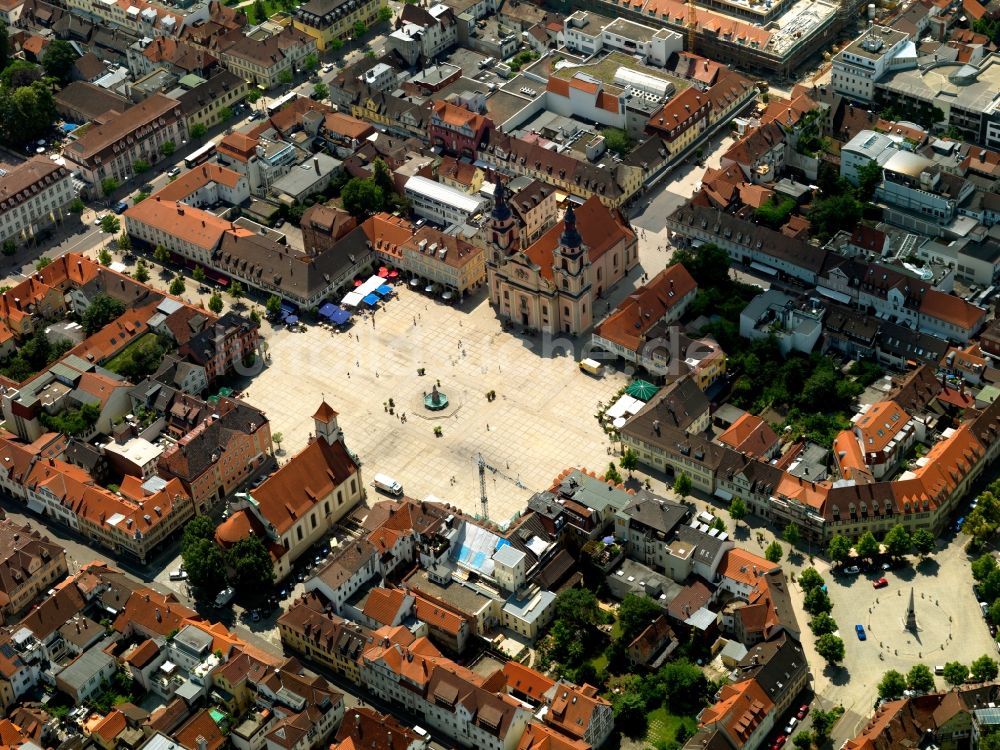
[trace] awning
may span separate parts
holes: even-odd
[[[412,288],[416,288],[420,286],[421,282],[419,278],[415,277],[411,279],[409,283]]]
[[[397,278],[399,276],[399,272],[396,270],[390,270],[388,273],[388,278],[393,279]]]
[[[339,309],[337,306],[331,303],[326,303],[318,309],[318,314],[323,317],[327,318],[331,318],[335,312]]]
[[[833,290],[823,286],[817,286],[816,291],[821,295],[840,303],[847,304],[851,303],[851,297],[844,293]]]
[[[332,315],[330,319],[336,325],[344,325],[352,316],[350,312],[338,308]]]
[[[363,302],[371,306],[377,305],[380,299],[376,294],[372,293],[362,298]]]
[[[364,282],[360,279],[355,279],[353,283],[355,288],[361,287],[362,286]]]
[[[227,286],[231,282],[227,277],[221,276],[214,277],[216,282],[223,286]]]
[[[387,278],[388,276],[389,271],[388,271],[387,267],[383,266],[379,268],[378,273],[377,275],[382,278]]]
[[[378,295],[383,296],[387,296],[392,294],[393,288],[389,285],[380,285],[375,291]]]
[[[733,498],[733,494],[721,488],[717,488],[714,492],[715,496],[724,501],[731,501]]]
[[[299,318],[294,315],[289,315],[284,321],[289,325],[294,325],[299,322]]]
[[[350,292],[346,294],[342,300],[342,304],[346,307],[356,307],[362,300],[362,296],[355,292]]]
[[[295,306],[285,302],[280,303],[280,316],[283,318],[296,312],[296,308]]]
[[[645,401],[650,400],[660,389],[653,384],[641,379],[637,379],[630,383],[625,392],[632,397]]]
[[[752,269],[759,271],[767,275],[774,276],[778,276],[778,271],[771,267],[763,264],[756,261],[752,261],[750,265]]]

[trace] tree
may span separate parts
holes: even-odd
[[[852,546],[849,539],[837,533],[830,541],[827,550],[828,555],[835,564],[841,564],[849,559]]]
[[[633,145],[633,141],[624,130],[617,128],[610,127],[602,130],[601,133],[605,140],[605,145],[608,150],[623,156],[627,155],[632,149]]]
[[[15,88],[8,87],[0,88],[0,137],[6,144],[19,146],[46,135],[53,127],[58,118],[53,98],[51,83],[39,80],[30,80],[31,71],[26,71],[30,77]],[[3,73],[4,77],[13,69],[19,69],[17,63],[11,63]],[[41,71],[35,66],[31,66],[35,70]]]
[[[737,496],[732,500],[728,509],[728,513],[736,526],[746,517],[747,511],[747,506],[741,497]]]
[[[50,42],[43,51],[42,64],[47,75],[58,80],[62,84],[66,84],[70,79],[74,64],[80,56],[69,42],[57,39]]]
[[[368,31],[367,25],[363,21],[359,20],[354,23],[353,29],[354,35],[356,39],[360,39],[366,35]]]
[[[329,97],[329,88],[325,83],[319,82],[314,85],[312,98],[316,100],[321,101]]]
[[[173,295],[178,296],[184,293],[186,285],[183,275],[177,274],[172,279],[169,286],[169,293]]]
[[[105,247],[101,247],[98,253],[98,260],[101,265],[108,266],[112,263],[112,256],[110,251]]]
[[[618,623],[620,631],[619,640],[623,641],[626,645],[631,643],[636,637],[662,613],[660,606],[652,599],[646,596],[628,593],[620,604],[618,612]]]
[[[871,201],[882,180],[882,168],[875,160],[871,160],[857,170],[857,196],[860,201]]]
[[[799,750],[810,750],[813,742],[813,736],[808,730],[797,733],[792,740],[794,746]]]
[[[912,547],[912,540],[909,534],[901,524],[897,524],[888,531],[883,539],[883,544],[887,552],[891,557],[896,558],[904,556],[909,553]]]
[[[994,729],[984,732],[979,736],[978,750],[1000,750],[1000,731]]]
[[[52,263],[52,258],[46,256],[42,256],[36,261],[35,266],[37,272],[42,270]]]
[[[241,283],[237,280],[232,280],[228,287],[228,291],[230,295],[234,300],[238,300],[245,296],[245,291]]]
[[[226,122],[232,119],[235,115],[234,111],[230,106],[225,106],[219,110],[219,116],[220,122]]]
[[[829,613],[821,612],[814,617],[809,623],[810,628],[816,637],[829,633],[834,633],[839,629],[836,622]]]
[[[161,144],[159,148],[160,152],[163,156],[168,158],[174,154],[176,150],[176,146],[175,141],[169,140]]]
[[[234,586],[245,591],[259,590],[270,586],[274,581],[274,570],[270,555],[258,536],[252,534],[239,540],[229,548],[226,554],[226,561],[232,572],[230,580]]]
[[[667,664],[657,672],[657,678],[662,685],[665,701],[671,712],[677,715],[687,715],[696,712],[705,702],[711,687],[702,669],[683,658]]]
[[[283,433],[279,432],[272,433],[272,440],[277,446],[280,451],[280,446],[283,441]]]
[[[192,277],[195,281],[199,283],[203,283],[206,279],[206,275],[203,267],[197,265],[192,272]]]
[[[759,223],[773,229],[780,229],[788,220],[797,205],[796,201],[792,198],[772,195],[769,199],[754,210],[754,219]]]
[[[794,547],[800,541],[801,535],[798,527],[795,523],[790,523],[783,529],[783,536],[784,540]]]
[[[114,214],[107,214],[102,217],[100,226],[103,231],[109,234],[117,234],[120,230],[121,225],[119,220]]]
[[[222,297],[218,291],[214,291],[211,295],[208,302],[208,309],[212,312],[217,315],[221,314],[224,305]]]
[[[816,616],[822,613],[831,613],[833,605],[829,597],[828,593],[821,588],[817,587],[807,591],[804,600],[804,609],[811,615]]]
[[[69,210],[73,213],[78,215],[82,214],[86,207],[83,201],[79,198],[74,198],[69,205]]]
[[[820,240],[827,239],[842,229],[853,229],[862,219],[862,205],[851,193],[814,201],[813,206],[809,213],[808,217],[812,223],[812,231]]]
[[[915,552],[922,557],[927,557],[934,551],[936,540],[933,534],[929,531],[925,529],[917,529],[913,534],[911,538],[912,545]]]
[[[906,678],[907,688],[918,693],[929,693],[934,691],[935,687],[935,682],[934,677],[930,669],[925,664],[915,664],[908,672]]]
[[[604,478],[608,481],[618,484],[622,484],[622,477],[615,466],[614,462],[610,462],[608,467],[604,474]]]
[[[692,481],[689,475],[682,471],[676,478],[673,487],[674,492],[682,498],[682,500],[690,495],[692,488]]]
[[[826,583],[822,577],[814,567],[809,567],[802,570],[798,577],[798,582],[803,591],[808,591],[820,588]]]
[[[782,559],[783,553],[783,549],[779,542],[775,540],[765,549],[765,557],[769,562],[777,564]]]
[[[278,82],[285,85],[290,85],[293,80],[293,76],[291,70],[285,69],[280,72],[278,76]]]
[[[376,158],[372,164],[372,181],[382,192],[384,198],[387,198],[394,193],[395,187],[392,176],[388,167],[384,160],[380,158]]]
[[[873,534],[869,530],[860,536],[857,541],[855,547],[859,557],[868,559],[872,558],[878,554],[880,549],[879,545]]]
[[[191,543],[198,539],[203,539],[210,540],[214,539],[215,529],[215,524],[210,517],[202,514],[198,514],[185,524],[182,534],[181,546],[182,550]]]
[[[254,324],[259,326],[261,322],[261,317],[259,313],[256,308],[250,310],[249,317]]]
[[[207,131],[207,126],[203,123],[196,123],[192,125],[189,132],[192,139],[199,139],[203,137]]]
[[[260,91],[256,89],[253,89],[246,94],[245,101],[251,104],[256,103],[260,99],[262,95]]]
[[[126,253],[132,250],[132,243],[130,237],[127,233],[123,232],[118,237],[116,241],[117,248],[121,251]]]
[[[107,196],[115,192],[120,187],[120,183],[113,177],[108,177],[102,180],[101,185],[102,194]]]
[[[973,576],[976,581],[983,581],[998,568],[996,560],[992,554],[984,554],[971,563],[971,569]]]
[[[711,529],[712,528],[722,532],[726,532],[726,526],[723,520],[718,516],[716,516],[709,525]]]
[[[380,211],[384,206],[385,196],[383,190],[376,185],[372,179],[353,178],[342,188],[341,195],[344,208],[349,213],[360,220]]]
[[[153,254],[156,261],[162,264],[166,264],[171,258],[171,253],[163,246],[158,244],[154,249],[154,253]]]
[[[16,244],[14,240],[10,238],[3,241],[2,251],[3,255],[8,256],[8,257],[14,255],[16,251]]]
[[[6,90],[11,91],[31,84],[43,78],[44,69],[40,66],[25,60],[16,59],[8,63],[0,73],[0,82]]]
[[[254,0],[252,5],[253,13],[256,22],[260,22],[267,19],[265,7],[263,4],[262,0]]]
[[[330,49],[335,55],[341,52],[343,48],[344,44],[343,40],[337,38],[331,40],[329,45]]]
[[[952,661],[945,664],[943,670],[943,677],[946,683],[951,686],[957,686],[965,683],[968,676],[969,670],[965,665],[957,661]]]
[[[383,6],[379,9],[377,18],[379,23],[387,23],[392,20],[393,14],[392,10],[387,6]]]
[[[983,655],[973,661],[970,665],[970,672],[975,682],[988,682],[996,679],[998,675],[998,663],[988,655]]]
[[[139,190],[133,198],[133,205],[136,205],[146,199],[150,196],[150,192],[143,190]]]
[[[731,263],[728,253],[723,249],[713,244],[706,244],[699,248],[690,250],[682,249],[675,251],[672,258],[673,263],[682,263],[695,280],[700,288],[728,288],[732,281],[729,275]]]
[[[816,707],[812,712],[812,717],[811,722],[816,744],[819,748],[825,743],[838,716],[832,711],[825,711]]]
[[[320,62],[318,56],[314,53],[309,53],[303,60],[303,67],[306,71],[313,72],[319,68]]]
[[[907,688],[906,679],[903,674],[895,670],[889,670],[883,676],[878,685],[878,695],[881,700],[894,700],[899,699]]]
[[[10,51],[9,44],[8,28],[6,23],[0,20],[0,71],[7,67],[9,60]]]
[[[826,661],[828,665],[833,665],[839,663],[843,660],[845,652],[844,643],[840,637],[830,633],[820,636],[816,641],[816,649],[818,654]]]
[[[225,559],[221,549],[214,540],[204,539],[197,539],[190,544],[182,548],[182,557],[189,581],[194,587],[214,591],[222,588],[225,583]]]
[[[279,315],[281,307],[281,298],[277,295],[270,295],[265,303],[265,308],[269,317],[276,317]]]
[[[150,277],[148,266],[144,259],[139,259],[136,265],[134,276],[139,283],[146,283]]]
[[[626,447],[623,451],[622,456],[619,462],[620,467],[628,472],[631,477],[633,471],[638,467],[638,454],[633,449]]]
[[[139,159],[134,162],[132,166],[133,170],[136,174],[141,174],[147,172],[151,167],[150,163],[143,159]]]

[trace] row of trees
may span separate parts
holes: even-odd
[[[270,554],[255,534],[240,540],[226,550],[222,549],[215,540],[215,523],[208,516],[198,515],[185,525],[181,545],[181,553],[188,579],[193,586],[212,594],[224,587],[227,583],[243,591],[260,591],[274,583],[274,572]]]
[[[894,700],[902,697],[907,690],[923,694],[932,692],[935,688],[934,676],[926,665],[916,663],[905,676],[897,670],[888,670],[883,676],[878,685],[878,697],[883,700]],[[948,662],[943,666],[942,677],[948,685],[954,687],[971,681],[976,683],[989,682],[996,679],[1000,670],[997,662],[987,654],[975,659],[969,666],[957,661]]]
[[[812,618],[808,625],[816,637],[816,649],[820,656],[830,665],[838,664],[843,661],[845,650],[844,641],[835,633],[840,629],[832,616],[833,603],[826,590],[825,581],[815,568],[810,567],[803,570],[798,577],[798,582],[804,593],[804,608]]]
[[[852,549],[858,558],[870,560],[880,555],[883,549],[892,558],[899,558],[914,552],[925,558],[934,551],[936,539],[931,532],[925,529],[919,529],[910,534],[900,523],[885,533],[881,545],[872,532],[866,532],[859,536],[854,545],[843,535],[835,535],[828,544],[827,554],[835,564],[843,564],[852,558]]]
[[[987,489],[979,495],[976,507],[967,514],[962,526],[962,531],[970,536],[972,546],[977,549],[995,537],[1000,526],[1000,479],[991,483]]]

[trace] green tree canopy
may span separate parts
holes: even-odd
[[[988,682],[996,679],[998,675],[998,663],[988,655],[983,655],[973,661],[970,665],[970,672],[975,682]]]
[[[279,316],[281,305],[281,298],[277,295],[270,295],[265,303],[265,308],[269,316],[273,318]]]
[[[42,64],[47,75],[58,80],[64,86],[70,79],[74,64],[80,56],[69,42],[57,39],[50,42],[43,51]]]
[[[695,280],[700,288],[708,288],[727,287],[731,281],[729,274],[731,263],[728,253],[717,245],[707,244],[699,248],[675,250],[672,259],[673,263],[681,263]]]
[[[860,167],[857,171],[858,182],[857,189],[857,196],[859,200],[866,201],[871,201],[882,180],[882,167],[874,160],[870,160],[868,163]]]
[[[223,588],[226,582],[226,561],[221,549],[214,539],[197,539],[182,548],[182,558],[190,583],[197,588],[213,592]]]
[[[312,98],[316,100],[321,101],[328,98],[330,93],[329,88],[325,83],[319,82],[314,85]]]
[[[605,140],[605,145],[608,150],[621,156],[625,156],[629,154],[634,146],[634,142],[625,131],[619,128],[609,127],[600,131]]]
[[[902,697],[903,693],[907,688],[906,683],[906,679],[903,674],[895,670],[889,670],[883,676],[878,685],[878,694],[880,699],[885,700],[895,700]]]
[[[378,12],[378,23],[387,23],[392,20],[393,14],[392,10],[387,6],[382,6]]]
[[[983,581],[998,568],[997,562],[993,555],[988,553],[982,555],[972,562],[971,569],[973,576],[976,581]]]
[[[880,546],[874,536],[870,531],[865,531],[858,539],[855,546],[857,553],[859,557],[869,559],[874,557],[880,552]]]
[[[897,524],[888,531],[883,539],[883,543],[889,555],[896,558],[904,556],[909,553],[912,547],[912,540],[909,534],[901,524]]]
[[[76,408],[67,409],[55,415],[50,415],[43,411],[40,414],[40,420],[49,430],[72,436],[81,436],[89,434],[93,429],[99,419],[102,407],[96,403],[88,403]]]
[[[376,185],[372,179],[352,178],[342,189],[341,196],[345,210],[357,219],[363,219],[382,210],[385,203],[385,196],[382,190]]]
[[[818,654],[830,665],[836,664],[842,662],[845,654],[845,649],[843,640],[838,636],[828,633],[817,638],[815,646]]]
[[[172,279],[169,286],[169,292],[173,295],[178,296],[184,293],[186,286],[185,278],[181,274],[177,274]]]
[[[42,81],[36,81],[28,85],[13,89],[0,88],[0,138],[7,144],[20,145],[37,139],[49,133],[58,118],[56,111],[50,85]]]
[[[622,483],[623,480],[614,463],[615,462],[610,462],[608,467],[605,471],[604,476],[606,480],[618,484]]]
[[[777,540],[771,542],[765,550],[765,558],[770,562],[777,564],[783,558],[783,548]]]
[[[923,664],[918,664],[913,665],[907,674],[906,680],[908,689],[921,693],[929,693],[934,691],[935,687],[935,680],[930,668]]]
[[[740,496],[734,497],[729,506],[728,511],[729,515],[736,525],[746,517],[747,511],[747,507],[744,501]]]
[[[969,674],[969,670],[967,666],[957,661],[952,661],[945,664],[943,670],[943,677],[946,683],[952,686],[964,684]]]
[[[628,593],[620,604],[618,614],[618,621],[620,632],[620,638],[626,645],[630,643],[663,612],[660,606],[653,600],[646,596]]]
[[[809,567],[802,570],[798,577],[798,582],[803,591],[809,591],[813,589],[821,588],[826,582],[814,567]]]
[[[783,539],[792,546],[797,545],[801,538],[801,534],[798,525],[794,523],[788,523],[783,530]]]
[[[638,466],[639,461],[637,452],[631,448],[627,447],[623,450],[622,456],[619,462],[620,467],[625,470],[631,475]]]
[[[81,316],[81,323],[85,333],[89,336],[99,331],[106,325],[121,316],[126,310],[126,305],[122,302],[105,294],[97,294]]]
[[[804,609],[810,614],[814,616],[824,613],[831,613],[833,605],[826,591],[821,588],[817,587],[807,591],[804,598]]]
[[[815,707],[812,711],[811,720],[813,730],[817,746],[822,746],[829,737],[837,716],[833,711],[825,711]]]
[[[808,216],[812,224],[812,231],[822,240],[827,239],[840,230],[851,230],[860,223],[862,216],[862,205],[851,193],[814,201]]]
[[[925,557],[929,555],[934,551],[936,540],[934,535],[926,529],[917,529],[912,535],[911,539],[914,551],[921,556]]]
[[[829,633],[834,633],[839,629],[836,622],[829,613],[821,612],[814,617],[809,623],[810,628],[816,637]]]
[[[189,133],[192,139],[198,139],[203,137],[207,132],[207,126],[203,123],[196,123],[191,126]]]
[[[208,302],[208,307],[210,311],[217,315],[221,314],[224,306],[223,300],[221,295],[218,291],[214,291],[211,295]]]
[[[673,487],[674,492],[683,499],[690,495],[692,488],[692,481],[688,473],[682,472],[676,477]]]
[[[274,581],[274,569],[270,555],[258,536],[250,535],[239,540],[229,548],[225,555],[228,566],[232,571],[230,580],[233,585],[241,590],[248,591],[260,590],[269,587]]]

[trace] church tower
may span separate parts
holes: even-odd
[[[313,416],[316,438],[325,440],[329,445],[343,438],[342,433],[339,428],[338,421],[338,413],[330,407],[324,399],[316,413]]]
[[[571,203],[566,211],[564,218],[564,229],[560,239],[559,246],[554,250],[553,265],[554,276],[560,290],[576,295],[582,291],[586,281],[585,269],[587,258],[582,238],[577,227],[574,207]]]
[[[517,252],[520,248],[516,221],[507,202],[508,196],[507,188],[501,179],[497,179],[494,199],[494,207],[491,214],[490,229],[491,234],[490,239],[491,253],[493,262],[499,264],[507,257]]]

